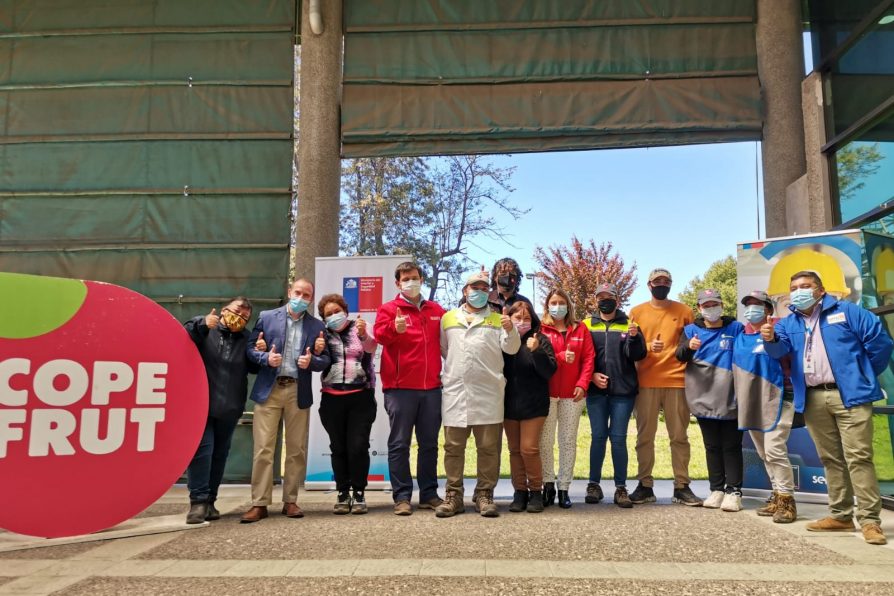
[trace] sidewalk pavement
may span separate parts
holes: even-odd
[[[659,503],[623,510],[611,504],[612,483],[602,483],[609,502],[593,505],[583,504],[586,481],[574,481],[571,492],[574,505],[569,511],[551,507],[541,514],[509,513],[507,507],[513,488],[503,479],[495,492],[502,517],[488,520],[475,514],[468,500],[474,483],[466,483],[467,513],[450,519],[436,519],[431,511],[417,511],[410,517],[394,517],[390,493],[368,491],[368,515],[332,516],[333,492],[302,491],[298,501],[307,514],[303,519],[288,519],[272,506],[270,518],[254,524],[239,524],[239,517],[250,503],[247,486],[224,486],[218,504],[224,518],[194,531],[165,533],[0,553],[0,594],[195,594],[280,593],[284,594],[385,593],[555,594],[587,591],[592,594],[852,594],[857,591],[894,595],[894,546],[869,546],[855,533],[816,534],[805,531],[806,522],[826,514],[824,505],[799,503],[799,520],[784,526],[754,515],[762,500],[745,498],[746,511],[731,513],[669,504],[673,485],[668,481],[655,483]],[[185,487],[177,486],[141,515],[167,525],[184,519],[188,501]],[[894,514],[884,511],[883,528],[894,541]],[[701,496],[707,496],[706,482],[694,482],[691,488]]]

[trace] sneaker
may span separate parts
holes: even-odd
[[[368,507],[365,498],[364,491],[360,490],[355,490],[353,493],[353,504],[351,510],[351,514],[364,514],[368,512]]]
[[[604,497],[600,484],[595,482],[589,482],[587,486],[585,499],[585,503],[590,504],[596,504],[602,501]]]
[[[432,498],[425,501],[420,501],[418,505],[418,509],[423,510],[433,510],[443,503],[443,500],[436,496],[432,497]]]
[[[780,494],[776,491],[774,489],[768,498],[765,505],[757,510],[756,512],[758,516],[771,517],[776,513],[778,506],[777,500]]]
[[[688,485],[681,488],[674,489],[673,493],[672,502],[692,507],[702,506],[703,501],[692,492]]]
[[[620,486],[616,488],[614,496],[614,503],[622,508],[633,508],[633,503],[628,494],[626,487]]]
[[[741,492],[737,490],[733,490],[725,494],[722,501],[721,510],[727,512],[737,512],[742,510],[742,499]]]
[[[712,491],[709,496],[709,497],[704,500],[702,506],[706,508],[715,509],[721,508],[725,495],[725,491]]]
[[[629,494],[630,501],[635,504],[642,504],[656,502],[656,498],[652,487],[646,487],[639,483],[633,492]]]
[[[465,512],[465,506],[463,502],[463,497],[461,493],[453,491],[448,491],[442,504],[435,508],[435,513],[436,517],[443,518],[451,517]]]
[[[350,513],[352,508],[352,500],[349,491],[345,490],[346,491],[339,492],[337,496],[337,501],[333,509],[333,513],[337,515],[344,515]]]
[[[498,507],[494,502],[492,494],[488,492],[481,492],[474,499],[475,510],[480,513],[481,516],[486,517],[498,517],[499,515]]]
[[[407,500],[400,500],[394,504],[394,514],[401,516],[408,516],[412,514],[412,508],[410,502]]]
[[[868,544],[877,545],[885,545],[887,541],[885,536],[879,525],[874,523],[870,523],[862,526],[862,532],[864,539]]]
[[[213,502],[208,502],[208,509],[205,518],[206,521],[214,521],[219,520],[221,516],[220,512],[216,508]]]
[[[773,516],[773,523],[791,523],[797,520],[797,510],[794,496],[790,494],[778,494],[776,504],[777,506]]]
[[[824,532],[851,532],[857,529],[852,519],[845,520],[841,520],[831,517],[824,518],[810,522],[806,526],[807,531]]]

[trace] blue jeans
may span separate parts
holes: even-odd
[[[197,503],[214,502],[217,497],[218,490],[222,480],[234,430],[241,416],[240,414],[225,418],[218,418],[208,417],[204,431],[196,452],[187,469],[187,484],[190,494],[190,503]]]
[[[427,390],[390,389],[384,392],[385,409],[389,417],[390,431],[388,442],[389,471],[394,502],[405,500],[410,501],[413,489],[413,481],[410,470],[410,450],[411,440],[414,429],[418,446],[417,463],[417,481],[419,488],[419,500],[424,503],[437,497],[437,478],[438,436],[441,424],[441,388]]]
[[[636,398],[627,396],[610,396],[588,396],[586,402],[592,437],[590,449],[590,468],[589,481],[597,483],[601,481],[601,473],[606,451],[606,440],[610,438],[612,462],[614,471],[614,481],[616,486],[625,486],[627,478],[628,456],[626,441],[628,427]]]

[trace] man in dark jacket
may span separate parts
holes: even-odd
[[[598,286],[596,297],[599,314],[584,321],[591,332],[596,354],[595,368],[592,381],[588,388],[587,409],[591,427],[590,472],[585,503],[598,503],[603,499],[603,494],[600,484],[607,439],[611,440],[611,451],[616,489],[613,501],[622,508],[632,507],[626,488],[628,457],[626,440],[627,430],[638,390],[637,374],[635,362],[646,357],[645,341],[636,324],[628,319],[627,315],[618,308],[618,294],[616,285],[605,283]]]
[[[235,427],[243,412],[247,394],[247,373],[257,373],[258,367],[247,359],[246,350],[249,333],[244,329],[252,314],[252,305],[246,297],[238,296],[222,308],[220,317],[214,308],[208,315],[195,317],[185,324],[185,328],[197,346],[205,366],[209,389],[209,410],[204,432],[196,452],[187,470],[187,475],[191,506],[187,518],[188,525],[219,519],[220,515],[214,505],[223,475]]]
[[[502,313],[504,308],[509,309],[516,303],[520,301],[531,305],[534,311],[533,306],[529,299],[519,293],[520,284],[524,276],[517,262],[508,256],[495,262],[490,277],[491,290],[488,296],[488,304],[495,312]],[[464,296],[459,302],[460,306],[466,301]]]

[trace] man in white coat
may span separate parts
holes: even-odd
[[[447,480],[445,501],[436,508],[436,517],[449,517],[465,511],[463,500],[463,475],[466,445],[470,434],[474,434],[477,451],[477,483],[473,497],[475,508],[483,517],[496,517],[500,514],[493,500],[493,492],[499,477],[504,398],[503,353],[513,355],[520,349],[520,336],[508,316],[491,310],[488,304],[489,281],[487,272],[481,271],[469,276],[463,289],[465,301],[461,306],[446,313],[442,318],[440,340],[442,357],[446,358],[442,376],[442,419],[445,429],[445,451],[444,462]]]

